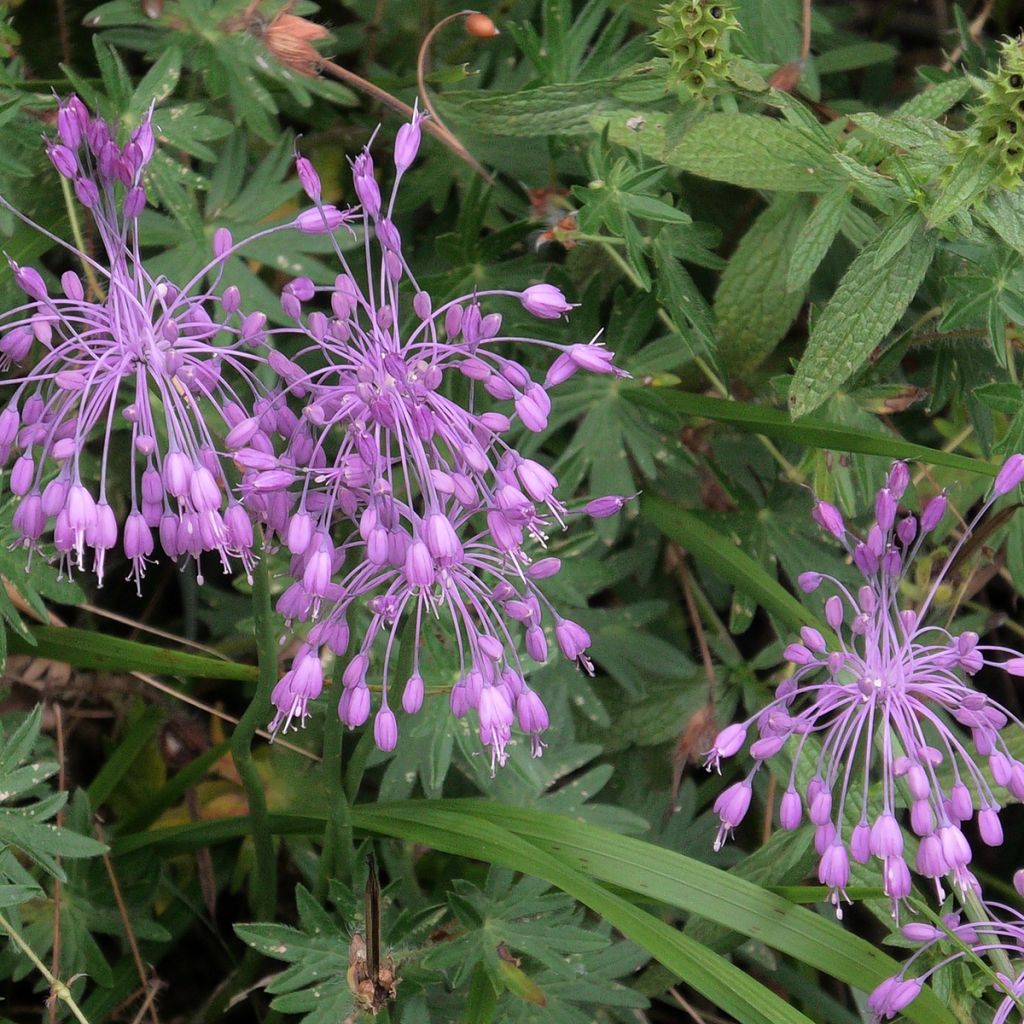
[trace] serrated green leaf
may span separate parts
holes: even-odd
[[[851,205],[852,197],[848,189],[837,189],[823,195],[807,219],[794,242],[787,272],[785,288],[787,292],[796,292],[805,287],[833,243]]]
[[[842,173],[830,151],[789,123],[751,114],[735,113],[713,113],[698,122],[665,155],[665,163],[701,176],[749,188],[788,192],[819,192],[832,190],[842,179]]]
[[[969,150],[955,163],[934,204],[928,212],[929,225],[941,225],[964,207],[972,206],[988,188],[999,174],[999,166],[981,146]]]
[[[592,133],[591,118],[621,107],[623,103],[612,94],[618,79],[606,79],[544,86],[512,92],[462,93],[448,93],[439,104],[445,117],[492,135],[533,136],[552,134],[563,135],[588,134]]]
[[[803,288],[787,292],[788,270],[794,249],[808,219],[807,203],[798,197],[786,195],[779,197],[761,213],[741,240],[721,277],[714,301],[719,337],[719,352],[723,363],[732,372],[753,370],[766,358],[785,335],[803,304]]]
[[[866,247],[855,259],[813,328],[806,352],[798,367],[791,386],[789,398],[792,416],[796,418],[814,410],[846,383],[899,320],[914,297],[931,263],[937,242],[935,232],[918,231],[889,264],[888,271],[881,280],[874,264],[879,241]]]

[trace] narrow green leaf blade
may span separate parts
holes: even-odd
[[[651,522],[668,538],[681,545],[699,560],[707,563],[715,573],[758,601],[761,606],[796,629],[805,625],[823,628],[819,620],[748,555],[729,539],[710,528],[700,517],[665,499],[654,495],[644,495],[641,504],[641,514]]]
[[[993,477],[997,474],[999,466],[982,460],[913,443],[894,437],[869,433],[806,416],[795,423],[783,410],[674,390],[658,389],[659,400],[673,411],[686,415],[705,418],[728,424],[742,431],[759,434],[777,440],[844,452],[874,455],[892,459],[905,459]]]
[[[137,671],[193,677],[242,681],[256,681],[257,667],[209,657],[169,650],[151,645],[104,635],[86,630],[36,625],[29,628],[36,642],[35,648],[14,635],[9,638],[12,652],[31,653],[79,668],[120,672]]]

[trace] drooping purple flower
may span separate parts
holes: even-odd
[[[390,670],[398,635],[414,643],[413,669],[400,698],[407,713],[420,709],[424,685],[419,666],[419,638],[429,619],[436,619],[455,643],[460,671],[449,700],[457,718],[472,710],[493,764],[502,764],[516,720],[539,755],[549,718],[541,700],[526,684],[520,644],[531,661],[544,662],[549,652],[544,622],[551,623],[559,651],[589,672],[589,637],[582,627],[556,613],[536,583],[558,571],[558,559],[542,556],[549,530],[564,526],[568,509],[557,495],[558,480],[542,462],[522,454],[514,445],[515,419],[530,432],[545,430],[551,408],[550,389],[579,370],[623,376],[600,343],[563,345],[503,331],[501,304],[513,300],[541,320],[560,316],[573,308],[554,285],[483,291],[440,302],[420,287],[404,256],[403,241],[393,218],[399,181],[416,156],[420,115],[400,132],[395,151],[396,181],[385,198],[368,148],[354,158],[352,170],[363,234],[362,272],[335,246],[341,271],[330,289],[301,278],[286,286],[281,305],[303,342],[292,356],[274,352],[269,358],[287,393],[303,402],[279,466],[299,478],[297,501],[282,536],[293,557],[293,584],[282,596],[278,608],[288,618],[313,624],[308,639],[348,658],[338,712],[348,726],[363,724],[371,715],[370,681],[380,680],[383,692],[373,731],[379,745],[397,743]],[[516,345],[552,351],[558,379],[537,380],[515,356]],[[370,609],[370,624],[349,652],[349,629],[360,606]],[[580,511],[596,516],[611,515],[627,500],[614,497]],[[310,167],[299,164],[307,195],[319,202]],[[277,701],[279,725],[289,714]],[[351,211],[345,211],[344,226],[356,223]]]
[[[902,966],[898,974],[883,981],[871,994],[868,1003],[876,1023],[894,1018],[914,1000],[931,977],[950,964],[966,959],[972,954],[976,957],[990,960],[995,970],[991,986],[999,1003],[991,1020],[993,1024],[1006,1024],[1016,1010],[1015,1020],[1019,1020],[1024,997],[1024,915],[1017,909],[999,902],[978,901],[979,912],[972,921],[957,913],[945,914],[942,928],[925,922],[913,922],[900,929],[903,939],[921,946]],[[918,976],[910,977],[921,960],[929,965]],[[1014,973],[1011,978],[1002,968],[1008,961]]]
[[[962,892],[977,886],[969,867],[973,853],[961,826],[976,815],[981,842],[998,846],[1002,841],[1000,788],[1015,799],[1024,799],[1024,765],[1013,757],[999,731],[1016,718],[969,681],[985,666],[1024,676],[1024,656],[1007,648],[983,645],[975,632],[951,633],[943,624],[929,624],[929,612],[940,586],[977,523],[1008,488],[994,488],[946,559],[919,606],[907,607],[902,586],[911,563],[947,508],[945,494],[930,499],[918,516],[900,511],[899,504],[910,477],[904,464],[896,462],[875,501],[875,521],[864,537],[855,536],[834,507],[818,501],[812,517],[825,531],[840,540],[865,582],[855,591],[829,575],[809,571],[798,578],[804,592],[816,591],[826,580],[835,591],[825,602],[825,618],[832,632],[828,639],[818,630],[807,626],[783,654],[796,670],[778,686],[774,700],[746,722],[731,725],[721,732],[706,757],[709,769],[741,751],[753,729],[757,733],[748,748],[754,764],[744,783],[785,746],[792,766],[779,811],[783,828],[797,828],[806,815],[815,828],[820,881],[831,889],[837,908],[848,878],[850,860],[866,863],[874,856],[881,864],[885,890],[896,907],[911,892],[910,868],[935,882],[941,899],[944,875]],[[717,848],[742,817],[732,803],[723,806]],[[907,824],[920,841],[912,866],[904,849]],[[881,810],[873,812],[869,803],[869,785],[881,782]],[[1015,455],[999,479],[1016,480]],[[811,776],[808,785],[798,788],[798,769]],[[996,785],[992,786],[983,768],[986,764]]]
[[[53,237],[92,271],[97,287],[89,290],[73,270],[63,273],[60,294],[50,294],[39,271],[11,263],[12,272],[28,301],[0,317],[0,350],[4,362],[22,364],[21,374],[3,382],[14,390],[0,414],[0,462],[14,458],[8,484],[19,500],[13,523],[27,549],[35,550],[49,529],[62,567],[85,569],[87,551],[101,586],[107,553],[120,542],[138,585],[157,546],[173,559],[213,553],[228,570],[236,557],[247,570],[252,561],[253,525],[238,488],[239,471],[224,451],[244,444],[268,453],[273,449],[266,429],[253,419],[252,406],[264,391],[256,372],[266,359],[251,348],[262,340],[262,314],[240,315],[238,288],[218,289],[224,259],[236,249],[229,232],[220,228],[214,240],[215,258],[183,287],[148,272],[141,258],[138,218],[146,202],[141,176],[155,149],[151,110],[124,145],[117,144],[114,129],[72,96],[58,110],[59,142],[50,146],[50,157],[60,173],[73,180],[78,200],[90,211],[106,258],[103,263]],[[109,501],[108,476],[112,460],[123,457],[114,439],[114,428],[125,428],[130,446],[125,476],[131,488],[122,522]],[[32,225],[2,197],[0,204]]]

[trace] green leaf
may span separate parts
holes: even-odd
[[[894,60],[899,51],[890,44],[874,42],[862,42],[836,48],[814,58],[815,68],[820,76],[844,72]]]
[[[787,292],[787,274],[793,252],[808,217],[807,203],[796,196],[782,195],[761,213],[741,240],[721,277],[715,296],[714,307],[719,329],[719,354],[729,371],[751,371],[766,358],[785,335],[802,306],[804,295],[803,288]]]
[[[171,46],[164,50],[156,62],[149,69],[136,88],[129,106],[129,114],[133,121],[138,122],[148,110],[151,104],[160,104],[172,94],[177,85],[181,73],[182,55],[179,47]],[[157,119],[157,128],[161,127]]]
[[[711,529],[701,517],[658,496],[646,494],[641,501],[641,514],[655,525],[666,537],[680,545],[719,576],[752,597],[767,610],[795,629],[805,625],[821,628],[821,622],[734,542]]]
[[[876,946],[842,929],[837,923],[792,903],[734,874],[638,839],[618,836],[603,829],[532,809],[511,808],[488,801],[443,800],[430,805],[481,817],[536,843],[599,879],[719,923],[770,946],[868,993],[899,966]],[[927,988],[904,1015],[925,1024],[953,1019]],[[379,809],[385,814],[392,808],[387,804]]]
[[[899,320],[914,297],[931,263],[937,243],[936,233],[918,231],[889,264],[888,271],[881,279],[874,265],[879,245],[878,239],[863,250],[855,259],[813,328],[806,352],[798,367],[792,383],[789,398],[792,415],[796,418],[814,410],[846,383]]]
[[[443,96],[439,105],[446,118],[490,135],[529,136],[591,134],[591,117],[621,108],[623,104],[613,96],[613,90],[619,79],[606,79],[544,86],[515,92],[449,93]]]
[[[842,179],[842,172],[829,151],[802,131],[789,123],[757,115],[738,113],[713,113],[704,118],[686,133],[678,144],[668,150],[665,156],[666,163],[701,176],[749,188],[788,192],[810,192],[831,191]]]
[[[359,806],[353,808],[353,823],[360,828],[425,844],[440,850],[485,860],[546,880],[585,904],[723,1010],[744,1024],[809,1024],[808,1018],[731,963],[569,866],[561,856],[553,855],[499,827],[469,813],[454,813],[437,805],[418,802],[403,805]]]
[[[32,646],[11,636],[11,650],[23,653],[29,652],[79,668],[94,669],[116,672],[134,671],[240,681],[256,681],[257,667],[199,655],[177,652],[147,644],[122,639],[81,629],[33,625],[28,629],[37,644]]]
[[[961,209],[972,206],[987,189],[999,174],[999,166],[982,146],[967,150],[953,165],[934,204],[928,212],[929,225],[942,224]]]
[[[822,196],[801,229],[793,245],[784,287],[787,293],[797,292],[805,287],[832,245],[851,206],[852,196],[847,188],[838,188]]]
[[[874,455],[890,459],[903,459],[947,467],[959,471],[995,477],[999,467],[985,461],[905,441],[897,437],[883,436],[836,425],[828,421],[805,417],[794,423],[784,411],[769,407],[710,397],[677,390],[660,390],[656,391],[661,402],[680,414],[706,418],[725,423],[745,432],[757,433],[778,440],[824,449]]]

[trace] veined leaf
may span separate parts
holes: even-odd
[[[814,410],[848,381],[897,322],[913,299],[931,263],[937,241],[935,232],[917,231],[888,265],[888,272],[881,279],[874,263],[881,239],[866,247],[853,262],[813,328],[806,352],[797,369],[790,391],[791,413],[796,418]]]
[[[808,218],[806,201],[791,195],[781,195],[760,214],[741,240],[722,275],[713,301],[719,329],[719,355],[729,370],[746,372],[755,368],[766,358],[785,335],[803,304],[804,292],[802,284],[788,291],[788,271],[794,251]]]
[[[664,157],[668,164],[701,176],[749,188],[788,192],[810,192],[829,191],[842,180],[843,174],[829,151],[789,123],[758,115],[739,113],[713,113],[696,123]]]

